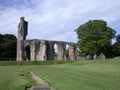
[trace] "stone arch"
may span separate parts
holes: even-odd
[[[65,49],[65,55],[67,60],[69,60],[69,49],[70,47],[68,43],[67,42]]]
[[[54,50],[56,54],[58,52],[58,48],[56,42],[54,45]]]
[[[61,41],[56,41],[57,47],[57,55],[56,60],[65,60],[64,56],[65,52],[65,42]]]
[[[41,43],[40,42],[36,42],[36,43],[35,47],[38,48],[34,51],[36,52],[36,58],[38,56],[40,51],[40,47]]]
[[[28,44],[26,47],[25,45],[25,58],[24,56],[25,60],[30,60],[30,56],[31,52],[30,47]]]
[[[58,54],[58,47],[57,43],[54,43],[54,59],[57,60]]]
[[[54,52],[55,54],[54,49],[54,41],[47,41],[46,46],[46,52],[47,60],[53,60],[54,58]]]

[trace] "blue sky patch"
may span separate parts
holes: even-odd
[[[28,7],[29,8],[34,8],[35,6],[32,2],[32,0],[0,0],[0,8],[2,9],[11,7],[16,8]]]

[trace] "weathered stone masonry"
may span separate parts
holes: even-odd
[[[76,58],[76,44],[71,42],[58,41],[44,40],[32,39],[34,40],[26,40],[26,38],[28,30],[28,22],[24,20],[24,17],[21,17],[20,20],[20,22],[18,26],[18,33],[17,48],[17,61],[28,60],[34,61],[35,60],[39,61],[50,60],[75,60]],[[67,57],[66,54],[66,49],[67,51],[66,47],[67,45],[69,46],[68,51],[69,55]],[[57,52],[55,52],[55,45],[57,45]]]

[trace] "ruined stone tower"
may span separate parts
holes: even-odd
[[[25,39],[26,41],[26,38],[28,30],[28,22],[24,20],[24,17],[21,17],[20,20],[20,22],[18,26],[18,32],[17,45],[17,61],[22,61],[22,60],[24,56],[23,51],[24,51],[23,42]]]

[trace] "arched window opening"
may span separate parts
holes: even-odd
[[[57,44],[55,42],[54,46],[54,50],[56,54],[58,52],[57,48]]]
[[[69,46],[70,45],[66,44],[65,54],[67,59],[69,59]]]
[[[25,48],[25,60],[30,60],[30,46],[28,44]]]

